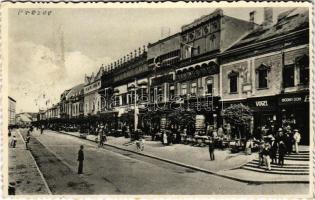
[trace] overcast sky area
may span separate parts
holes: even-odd
[[[172,35],[180,30],[181,26],[187,24],[204,15],[209,14],[217,8],[189,8],[172,9],[168,8],[148,9],[132,9],[128,8],[120,9],[91,8],[89,9],[49,9],[53,11],[50,16],[38,15],[31,16],[19,15],[17,9],[10,10],[9,15],[9,95],[17,101],[17,112],[36,112],[41,108],[46,108],[46,101],[48,106],[58,101],[63,91],[84,82],[84,75],[97,72],[102,63],[107,64],[120,58],[133,50],[161,39],[161,27],[169,27]],[[223,10],[224,14],[249,21],[249,11],[256,10],[256,22],[261,23],[263,19],[263,8],[240,8],[234,9],[228,8]],[[281,12],[289,9],[283,8],[274,10],[274,19]]]

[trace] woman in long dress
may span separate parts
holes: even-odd
[[[163,144],[166,145],[168,144],[168,137],[165,131],[163,133]]]

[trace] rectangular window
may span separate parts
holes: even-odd
[[[200,46],[196,47],[194,47],[193,50],[193,55],[191,56],[196,56],[200,54]]]
[[[198,83],[195,82],[191,83],[191,88],[190,91],[191,89],[191,94],[194,95],[197,93],[197,84]]]
[[[265,68],[264,70],[259,70],[258,73],[258,88],[267,88],[268,84],[267,86],[268,82],[268,72]]]
[[[291,65],[286,65],[283,70],[283,84],[284,88],[291,87],[293,87],[295,85],[294,78],[294,71],[295,69],[293,64]]]
[[[299,71],[300,75],[300,83],[301,85],[305,85],[309,84],[309,56],[305,55],[301,56],[300,58],[296,59],[296,66],[299,68],[300,72]]]
[[[155,97],[154,92],[154,88],[150,88],[150,102],[153,103],[154,101],[154,95]]]
[[[186,95],[187,93],[187,84],[186,83],[182,83],[181,88],[181,95]]]
[[[163,101],[164,97],[164,89],[163,85],[164,87],[163,83],[162,85],[157,87],[157,100],[159,101]]]
[[[309,84],[309,67],[301,67],[300,70],[300,84],[305,85]]]
[[[122,105],[126,105],[127,103],[127,94],[125,93],[123,94],[122,95]]]
[[[185,51],[185,58],[190,58],[192,53],[191,50],[192,48],[189,46],[185,46],[184,50],[185,49],[184,53]]]
[[[169,88],[169,96],[170,100],[174,99],[175,95],[175,86],[174,85],[170,85]]]
[[[237,76],[230,76],[230,93],[237,93],[238,88],[237,85],[238,85]]]
[[[212,95],[213,91],[213,79],[208,79],[207,82],[206,88],[206,92],[207,94]]]
[[[115,106],[120,106],[120,96],[116,96],[115,99]]]

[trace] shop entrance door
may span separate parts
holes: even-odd
[[[261,132],[266,134],[267,132],[267,128],[268,130],[273,127],[275,123],[273,119],[273,114],[269,113],[260,112],[256,112],[254,115],[254,128],[256,131],[258,127],[263,128],[264,128],[265,132],[263,131]],[[275,130],[270,130],[273,131]]]

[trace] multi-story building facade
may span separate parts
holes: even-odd
[[[150,120],[151,126],[154,129],[165,129],[167,125],[166,123],[168,114],[172,113],[171,104],[176,101],[175,69],[178,67],[180,60],[181,55],[180,52],[180,32],[175,34],[167,37],[156,42],[148,44],[148,53],[147,60],[148,66],[150,70],[149,79],[149,86],[148,100],[147,111],[149,111],[151,116],[154,113],[160,113],[154,117]]]
[[[84,115],[84,84],[80,84],[70,89],[70,90],[66,97],[68,101],[68,106],[67,114],[71,117],[69,118],[74,118],[83,117]]]
[[[51,106],[53,107],[48,108],[46,112],[46,119],[52,120],[53,119],[59,119],[61,117],[60,114],[60,106],[58,102],[57,104],[53,105]]]
[[[16,125],[16,99],[15,101],[12,97],[8,97],[8,116],[9,114],[8,119],[8,126],[12,126]]]
[[[148,91],[148,80],[147,76],[149,72],[149,69],[147,65],[147,52],[144,46],[143,49],[139,48],[140,49],[134,51],[115,62],[110,64],[105,67],[105,71],[106,71],[102,77],[102,88],[100,92],[104,106],[101,113],[101,120],[111,124],[110,127],[120,129],[124,125],[129,125],[132,129],[135,125],[130,122],[134,121],[134,117],[138,117],[138,114],[134,115],[134,112],[139,112],[139,105],[141,110],[141,104],[135,106],[135,101],[137,105],[141,99],[134,99],[136,98],[135,93],[138,93],[137,98],[140,98],[147,95]]]
[[[104,71],[104,67],[100,67],[100,68],[96,75],[94,75],[94,71],[91,76],[85,76],[84,85],[84,109],[83,107],[84,112],[84,116],[97,115],[101,110],[102,105],[101,104],[101,95],[99,94],[99,90],[101,87],[101,76],[103,75]]]
[[[269,126],[277,127],[290,125],[301,130],[303,143],[308,143],[309,131],[308,127],[309,99],[309,43],[308,10],[294,9],[283,13],[278,16],[277,22],[273,23],[273,13],[271,8],[264,8],[264,20],[261,25],[255,24],[255,17],[254,12],[250,13],[249,21],[237,19],[226,15],[219,9],[208,15],[202,17],[187,25],[183,26],[180,32],[153,43],[148,44],[148,49],[139,49],[108,65],[102,65],[97,74],[85,77],[83,96],[78,86],[66,91],[61,95],[60,108],[61,117],[76,117],[82,115],[82,102],[85,119],[91,121],[99,121],[105,123],[112,129],[120,129],[123,124],[129,125],[132,130],[135,126],[145,127],[147,122],[159,129],[166,128],[167,122],[171,122],[174,117],[174,113],[183,116],[187,114],[194,120],[191,124],[181,124],[193,133],[203,134],[205,128],[209,126],[215,128],[225,124],[221,112],[232,104],[241,103],[248,105],[254,112],[251,125],[252,132],[259,127]],[[144,113],[157,114],[156,121],[142,119]],[[71,100],[76,99],[74,104]]]
[[[271,17],[271,19],[265,18],[265,22],[250,33],[244,37],[221,55],[221,59],[220,78],[221,82],[220,95],[222,98],[222,104],[224,108],[236,103],[242,103],[249,106],[254,112],[252,124],[254,133],[257,129],[268,129],[289,126],[299,129],[302,134],[302,143],[308,144],[309,134],[309,47],[309,33],[308,18],[309,14],[307,9],[293,9],[279,15],[277,21],[272,24],[272,10],[265,8],[266,15]]]
[[[65,90],[60,96],[60,103],[59,101],[60,109],[60,116],[62,119],[69,118],[68,114],[67,114],[69,109],[68,106],[67,102],[67,98],[66,98],[68,93],[70,92],[69,88],[68,90]]]
[[[219,79],[219,65],[218,56],[224,51],[241,38],[252,30],[256,25],[252,22],[238,19],[225,15],[221,9],[217,9],[211,14],[202,17],[187,25],[182,26],[181,39],[181,61],[175,72],[176,94],[184,100],[184,109],[187,111],[194,111],[196,121],[193,129],[201,133],[205,130],[205,126],[209,125],[216,128],[221,121],[219,118],[220,114],[219,97],[220,80]]]

